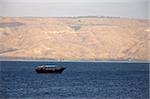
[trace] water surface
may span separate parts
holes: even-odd
[[[122,63],[100,62],[33,62],[29,61],[31,62],[5,61],[1,61],[0,64],[1,70],[0,75],[0,99],[42,99],[40,98],[47,99],[149,99],[149,64],[147,63]],[[64,66],[67,68],[62,74],[37,74],[34,70],[36,66],[41,64],[56,64]]]

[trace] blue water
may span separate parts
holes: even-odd
[[[108,62],[110,63],[104,62],[20,62],[14,61],[12,62],[8,61],[1,61],[0,64],[0,99],[149,99],[149,63],[114,63]],[[36,66],[41,64],[58,64],[66,67],[67,69],[61,74],[37,74],[34,70]]]

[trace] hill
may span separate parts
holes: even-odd
[[[25,59],[39,59],[74,60],[146,60],[150,60],[149,46],[150,36],[150,29],[148,24],[149,20],[130,19],[116,18],[111,18],[89,17],[67,18],[38,18],[30,17],[32,18],[24,17],[0,17],[0,59],[16,59],[20,58]]]

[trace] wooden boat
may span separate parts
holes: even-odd
[[[35,69],[37,73],[61,73],[67,68],[63,67],[54,65],[43,65],[39,66]]]

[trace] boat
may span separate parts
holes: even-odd
[[[37,73],[62,73],[66,68],[61,66],[53,65],[39,65],[41,66],[37,66],[35,70],[36,70]]]

